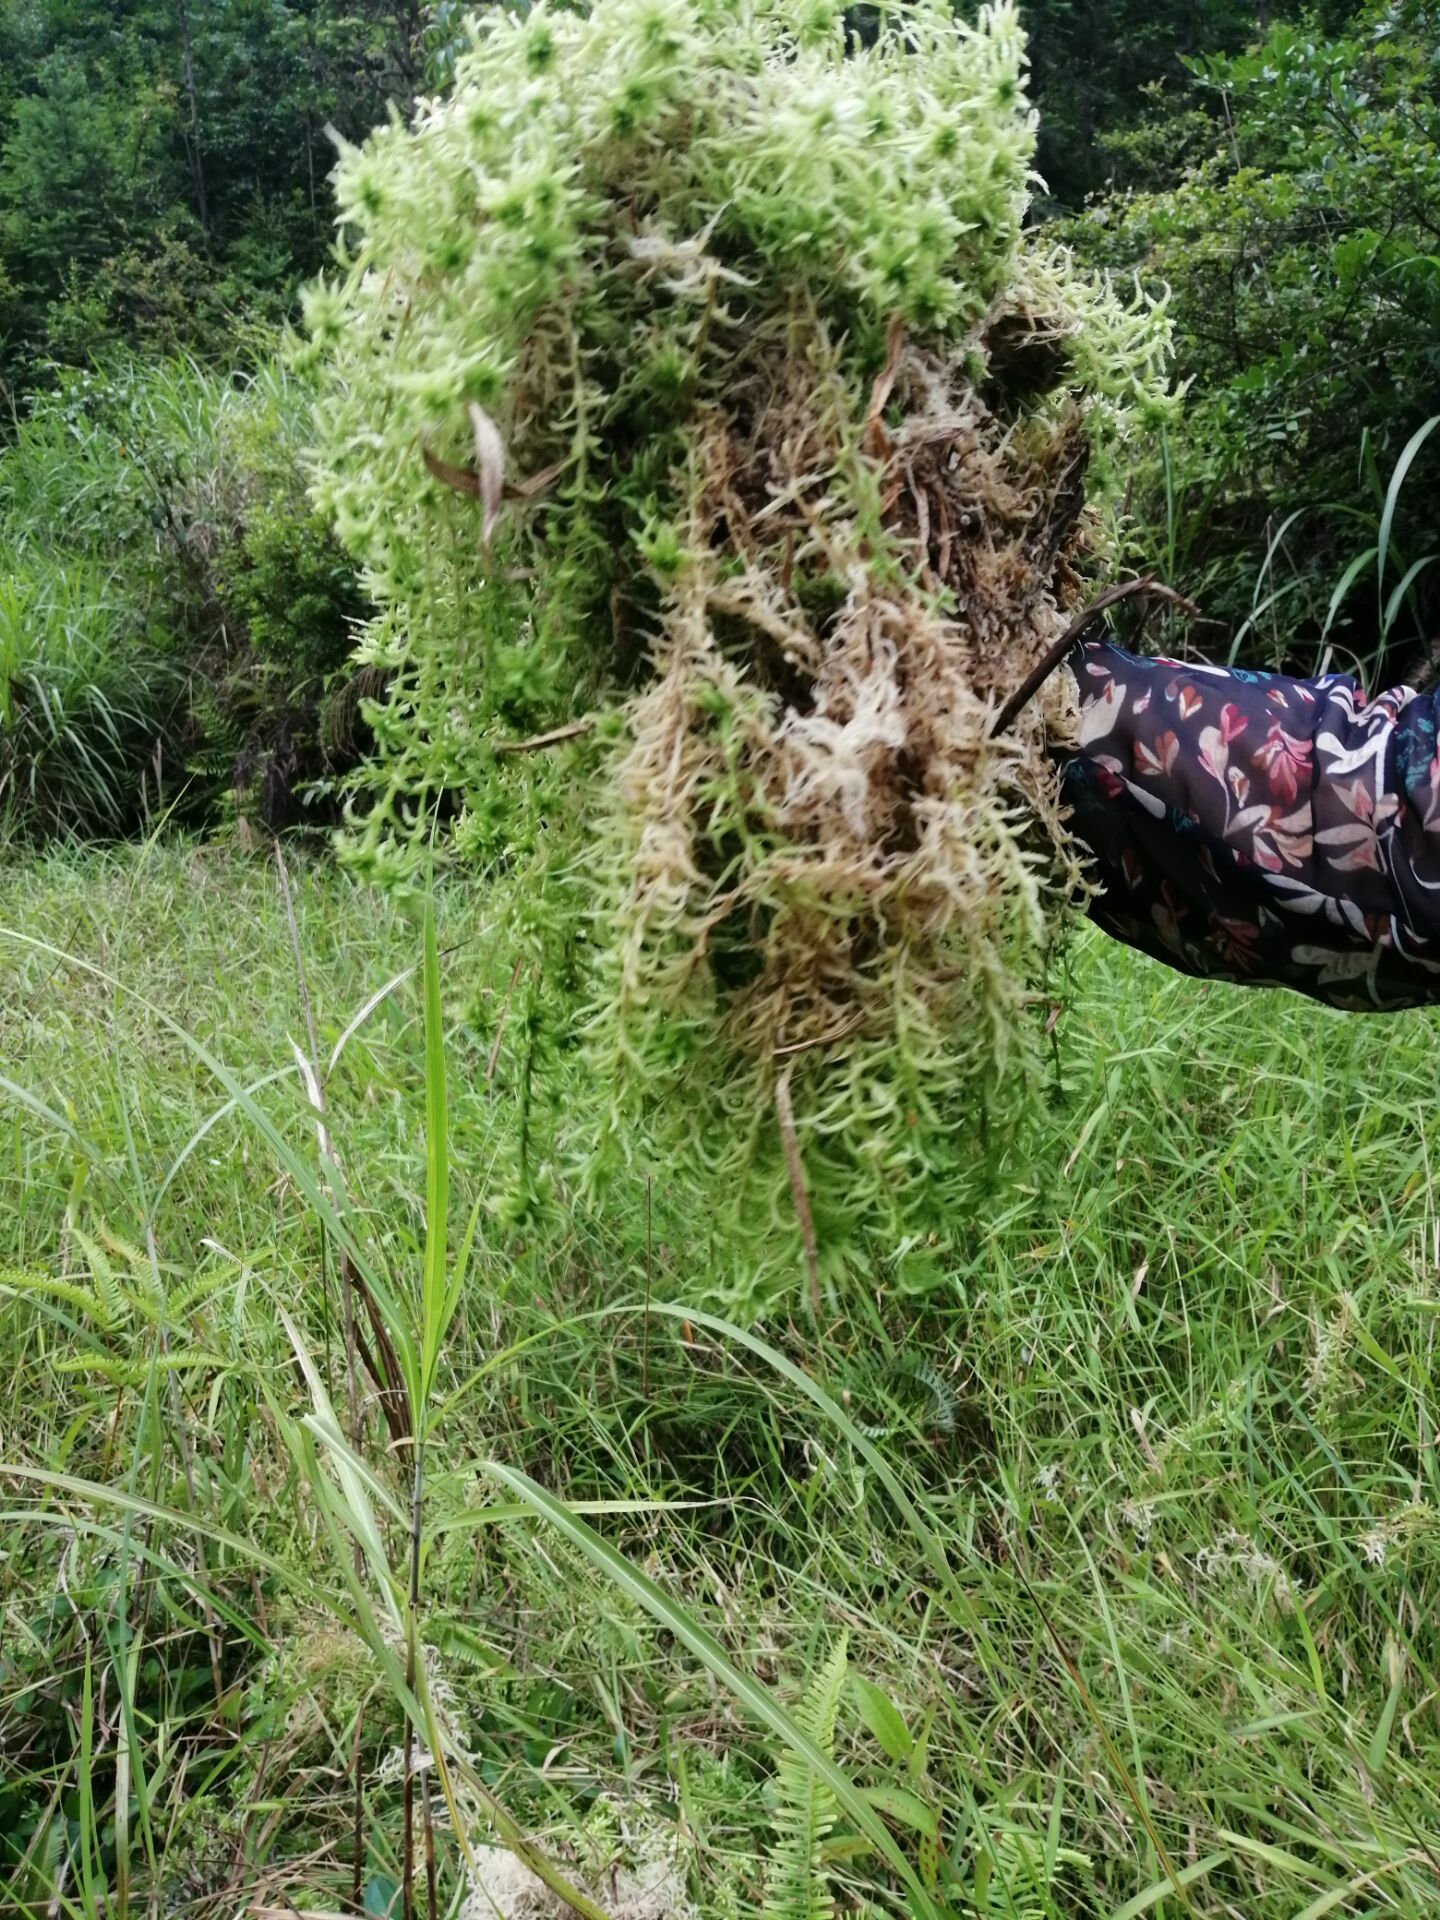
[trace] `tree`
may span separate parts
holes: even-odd
[[[1171,444],[1169,473],[1154,461],[1137,494],[1153,525],[1179,530],[1183,582],[1243,638],[1252,656],[1306,665],[1338,642],[1376,674],[1399,671],[1440,620],[1440,570],[1425,563],[1434,546],[1431,503],[1440,473],[1440,434],[1421,444],[1392,525],[1391,559],[1400,562],[1375,592],[1374,569],[1355,573],[1350,594],[1333,610],[1330,598],[1352,558],[1373,543],[1386,481],[1408,441],[1440,407],[1440,90],[1434,56],[1440,22],[1433,0],[1372,4],[1347,30],[1327,37],[1319,19],[1275,26],[1251,52],[1204,63],[1199,76],[1224,107],[1203,163],[1170,190],[1114,197],[1071,230],[1087,257],[1173,289],[1178,370],[1193,382],[1185,427]],[[1388,592],[1413,561],[1422,566],[1392,611]],[[1270,604],[1259,626],[1249,616],[1260,600]]]
[[[36,377],[45,359],[79,360],[116,342],[230,352],[236,313],[273,318],[287,312],[297,284],[318,267],[329,245],[332,214],[327,182],[335,156],[325,126],[357,138],[383,116],[395,86],[409,98],[393,57],[394,18],[342,0],[48,0],[44,7],[0,6],[0,376],[14,392]]]
[[[1161,135],[1162,166],[1173,166],[1177,156],[1177,117],[1208,123],[1209,115],[1197,108],[1187,60],[1241,48],[1264,27],[1269,0],[1033,0],[1022,10],[1029,41],[1033,95],[1041,116],[1036,165],[1046,184],[1048,207],[1078,211],[1090,196],[1112,186],[1171,184],[1155,178],[1156,159],[1148,150]]]

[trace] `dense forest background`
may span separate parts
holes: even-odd
[[[167,806],[214,825],[227,818],[268,829],[330,816],[363,733],[364,687],[345,668],[365,592],[305,500],[306,392],[283,352],[283,331],[337,243],[328,181],[335,145],[445,85],[464,14],[449,0],[5,0],[0,6],[0,561],[0,793],[29,830],[124,831]],[[1199,603],[1202,618],[1165,643],[1248,664],[1350,669],[1368,680],[1428,675],[1438,606],[1431,537],[1440,445],[1427,426],[1440,408],[1440,17],[1426,0],[1275,8],[1242,0],[1035,0],[1025,9],[1040,130],[1035,216],[1092,266],[1170,293],[1186,415],[1176,433],[1132,452],[1114,535],[1124,564],[1155,569]]]

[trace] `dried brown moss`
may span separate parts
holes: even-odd
[[[1053,902],[1080,883],[1037,708],[995,739],[995,709],[1065,627],[1087,541],[1084,482],[1089,446],[1074,404],[1011,414],[1012,381],[1063,370],[1063,328],[1008,314],[943,358],[894,329],[863,418],[852,418],[823,326],[810,315],[746,349],[726,403],[700,437],[684,551],[653,649],[654,681],[636,701],[617,791],[634,874],[626,906],[622,997],[682,996],[723,945],[749,955],[749,976],[722,990],[729,1035],[749,1053],[777,1060],[893,1025],[897,993],[923,1018],[941,1023],[963,977],[997,1026],[1024,988],[1010,968],[1016,946],[1041,941]]]

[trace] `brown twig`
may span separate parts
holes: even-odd
[[[885,363],[873,385],[867,412],[863,441],[864,450],[873,457],[882,458],[889,452],[889,438],[885,431],[883,417],[898,373],[905,335],[903,323],[897,316],[891,319],[887,334],[887,351]]]
[[[591,731],[594,725],[593,717],[587,717],[520,741],[495,743],[492,750],[497,756],[526,753],[545,749],[582,736]]]
[[[481,484],[479,478],[468,470],[443,461],[422,444],[422,459],[427,471],[444,485],[478,499],[481,493]]]
[[[793,1057],[801,1053],[837,1043],[858,1029],[864,1023],[865,1013],[861,1010],[845,1019],[821,1035],[791,1043],[777,1044],[773,1050],[774,1058],[779,1059]]]
[[[422,444],[422,458],[427,471],[435,478],[455,490],[477,499],[483,498],[484,490],[481,476],[468,469],[443,461]],[[568,454],[532,475],[518,480],[504,480],[503,497],[508,498],[531,499],[552,484],[570,463],[574,455]]]
[[[996,738],[1007,729],[1043,684],[1062,663],[1082,634],[1102,612],[1124,599],[1139,595],[1166,601],[1193,619],[1199,610],[1175,590],[1149,576],[1140,578],[1115,584],[1103,590],[1077,615],[1026,676],[1022,683],[1002,704],[991,730],[991,737]]]
[[[818,1327],[821,1311],[817,1242],[795,1127],[791,1092],[792,1062],[788,1062],[776,1080],[774,1099],[784,1155],[805,1254],[811,1306]]]

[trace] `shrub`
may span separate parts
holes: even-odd
[[[579,1029],[587,1044],[556,1152],[596,1170],[635,1154],[698,1173],[717,1197],[752,1305],[756,1263],[790,1264],[794,1239],[774,1226],[789,1203],[843,1261],[899,1242],[972,1155],[978,1098],[1004,1060],[1075,868],[1036,714],[992,743],[994,706],[1064,626],[1096,533],[1084,503],[1086,464],[1134,419],[1162,413],[1163,319],[1073,275],[1064,254],[1021,232],[1035,130],[1022,93],[1023,40],[1008,8],[967,27],[937,0],[887,12],[872,47],[850,46],[842,9],[823,0],[733,6],[672,0],[603,0],[588,13],[484,18],[449,98],[345,153],[336,190],[356,246],[350,272],[307,298],[312,354],[326,366],[320,496],[373,579],[382,608],[363,651],[392,677],[351,854],[371,874],[402,879],[423,863],[441,796],[459,796],[453,848],[488,879],[492,911],[512,918],[525,1013],[552,1096]]]
[[[18,556],[14,570],[0,579],[0,811],[21,819],[42,836],[66,831],[111,836],[164,798],[160,780],[167,739],[174,737],[186,701],[183,678],[159,650],[149,644],[110,576],[88,559],[60,566],[41,556]]]
[[[1184,428],[1171,441],[1169,467],[1153,458],[1137,477],[1136,504],[1156,532],[1147,559],[1161,548],[1212,617],[1239,633],[1243,657],[1255,663],[1312,669],[1328,645],[1375,676],[1403,672],[1440,613],[1440,575],[1423,564],[1391,613],[1390,592],[1432,552],[1430,503],[1440,471],[1440,440],[1432,435],[1407,479],[1394,523],[1388,576],[1362,567],[1338,610],[1330,602],[1352,559],[1374,545],[1386,483],[1409,438],[1440,406],[1440,106],[1433,58],[1440,18],[1429,0],[1368,5],[1347,31],[1328,38],[1317,22],[1277,26],[1246,55],[1206,62],[1202,76],[1227,107],[1212,127],[1209,155],[1172,190],[1104,201],[1070,231],[1084,257],[1172,289],[1178,369],[1192,381]]]

